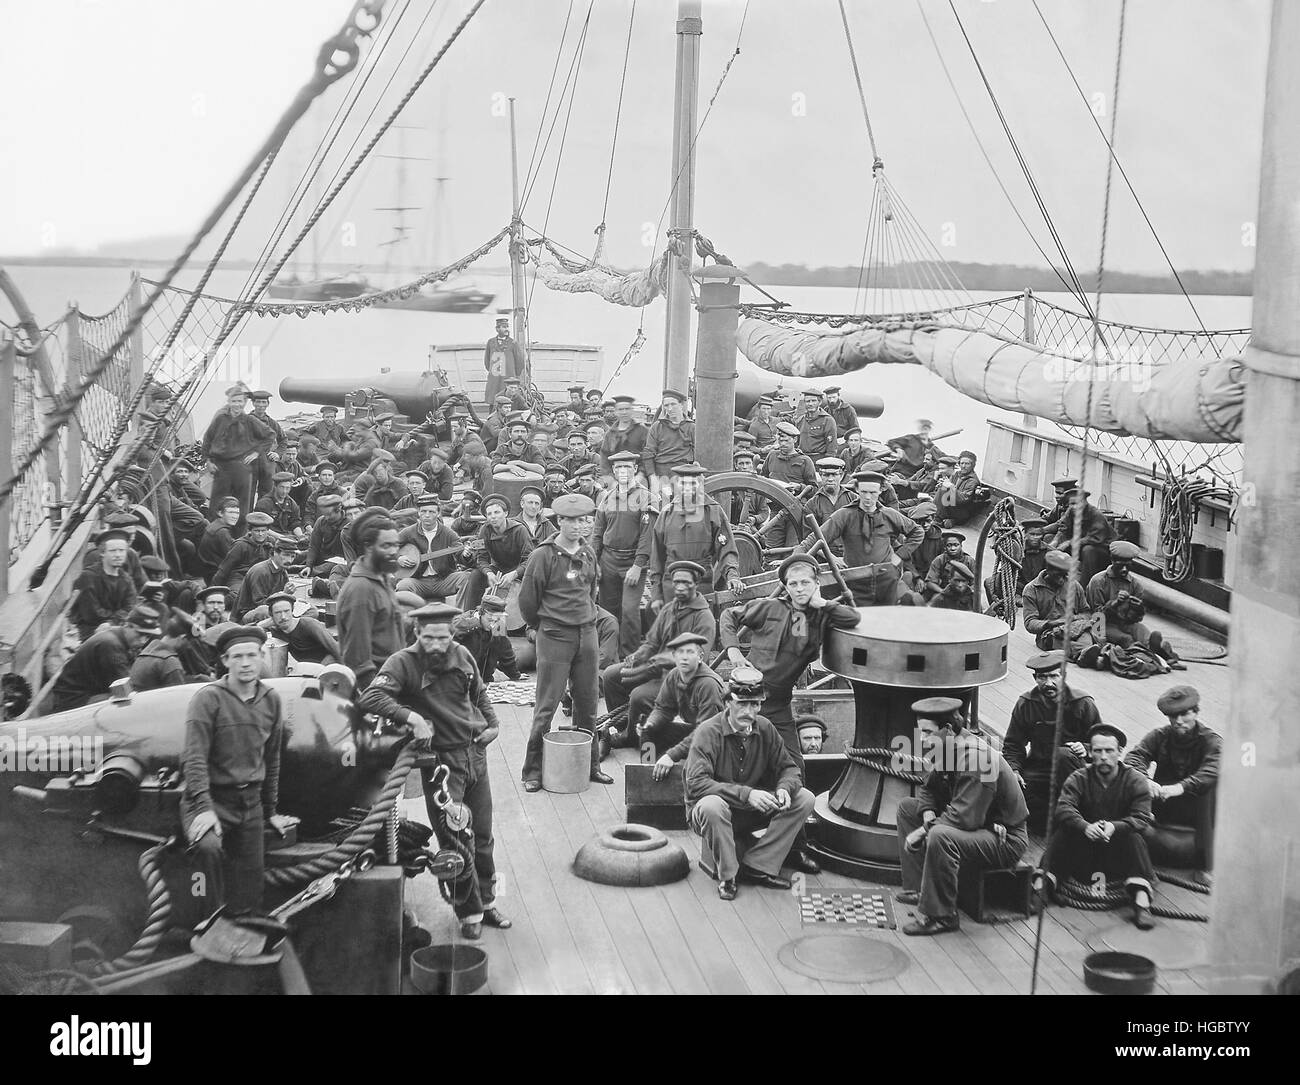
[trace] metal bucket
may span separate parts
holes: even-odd
[[[592,733],[583,729],[566,729],[546,733],[543,737],[543,753],[542,786],[548,792],[570,794],[583,792],[590,787]]]
[[[289,651],[286,643],[275,640],[268,640],[262,647],[264,677],[268,678],[285,677],[288,673],[288,667]]]
[[[435,944],[415,950],[410,957],[410,974],[413,985],[424,994],[437,995],[471,994],[486,983],[488,955],[480,948],[462,944]]]

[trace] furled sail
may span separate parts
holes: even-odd
[[[623,275],[619,275],[599,267],[591,267],[572,272],[550,261],[536,265],[536,277],[549,289],[574,293],[583,292],[596,293],[609,303],[633,307],[643,307],[666,290],[667,253],[648,269]]]
[[[1029,414],[1067,426],[1089,426],[1103,431],[1153,439],[1211,443],[1240,442],[1245,389],[1245,368],[1240,358],[1189,359],[1153,364],[1122,359],[1095,363],[1053,353],[1014,339],[974,330],[928,325],[881,324],[822,333],[800,330],[746,316],[739,324],[736,341],[743,355],[760,368],[780,374],[809,378],[837,376],[875,364],[921,364],[963,394],[988,405]]]

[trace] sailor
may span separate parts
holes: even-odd
[[[964,869],[1013,867],[1028,847],[1027,809],[1021,788],[1006,760],[979,735],[967,728],[959,699],[934,696],[913,703],[921,755],[930,770],[917,796],[899,800],[896,815],[903,889],[895,897],[900,903],[919,905],[915,921],[902,927],[905,936],[936,935],[960,929],[957,907],[959,873]]]
[[[346,438],[343,428],[337,421],[338,407],[331,405],[325,405],[320,408],[320,419],[310,424],[303,433],[313,435],[320,441],[323,452],[327,455],[340,450]]]
[[[229,612],[234,599],[228,588],[219,585],[207,587],[198,592],[196,596],[199,607],[197,616],[202,618],[204,627],[210,629],[230,621]]]
[[[1158,838],[1160,828],[1167,825],[1191,827],[1194,831],[1195,861],[1199,867],[1194,878],[1202,885],[1211,885],[1213,862],[1213,839],[1217,785],[1222,751],[1222,737],[1204,725],[1199,718],[1200,694],[1193,686],[1179,685],[1166,690],[1157,700],[1157,708],[1169,722],[1149,732],[1124,758],[1124,763],[1145,776],[1154,810],[1154,824],[1146,830],[1148,838]]]
[[[835,422],[839,442],[841,447],[847,433],[859,426],[856,410],[842,400],[840,386],[831,386],[824,389],[826,414]]]
[[[492,683],[497,670],[501,671],[509,681],[521,681],[522,677],[517,664],[513,646],[505,630],[505,601],[497,596],[487,595],[477,608],[463,613],[453,621],[453,632],[457,643],[461,645],[471,654],[485,682]]]
[[[510,397],[502,393],[494,395],[489,405],[493,408],[483,420],[480,436],[488,452],[492,453],[496,449],[507,417],[511,409]]]
[[[237,597],[244,578],[251,567],[259,562],[264,561],[270,556],[271,543],[268,537],[271,520],[270,516],[261,512],[249,512],[246,518],[248,530],[244,536],[235,541],[223,558],[212,579],[212,583],[227,585]]]
[[[54,711],[59,712],[78,707],[107,696],[113,683],[128,676],[135,656],[149,640],[161,634],[160,614],[151,607],[137,606],[126,616],[123,624],[110,626],[92,634],[82,643],[62,667],[52,689]]]
[[[674,389],[666,389],[662,396],[660,416],[649,428],[642,454],[642,472],[651,483],[653,492],[660,493],[667,489],[668,481],[674,468],[694,462],[696,445],[695,422],[685,419],[686,395]]]
[[[1094,699],[1086,693],[1069,687],[1063,680],[1064,652],[1059,650],[1031,655],[1025,663],[1033,674],[1034,688],[1019,696],[1011,712],[1002,749],[1003,754],[1025,791],[1031,830],[1042,831],[1046,826],[1053,775],[1058,788],[1071,773],[1086,764],[1088,732],[1102,721]],[[1063,723],[1060,746],[1055,742],[1058,707],[1063,705]]]
[[[264,827],[267,821],[282,837],[297,820],[277,813],[281,756],[285,739],[283,707],[278,693],[260,680],[265,635],[259,628],[235,626],[223,633],[216,646],[227,669],[227,676],[204,686],[189,701],[181,767],[184,780],[181,814],[183,827],[192,847],[194,867],[203,874],[202,893],[209,913],[224,905],[229,916],[259,911],[263,891]],[[229,863],[229,886],[224,876],[223,858]]]
[[[391,452],[383,449],[376,449],[367,470],[355,479],[353,485],[354,495],[369,507],[376,507],[391,511],[400,499],[408,493],[405,482],[393,474],[395,458]]]
[[[269,476],[270,491],[258,500],[255,506],[255,511],[264,513],[271,518],[271,526],[278,534],[291,535],[300,540],[306,537],[302,523],[302,513],[298,505],[289,494],[290,488],[296,477],[289,471],[279,471]]]
[[[464,938],[478,940],[483,923],[503,930],[513,925],[495,904],[497,882],[492,829],[493,809],[486,748],[499,734],[500,726],[482,676],[470,653],[453,639],[452,623],[461,613],[456,607],[434,602],[411,612],[417,635],[416,643],[393,654],[387,659],[359,701],[359,709],[410,727],[417,743],[427,743],[431,751],[420,770],[428,817],[443,847],[452,847],[455,841],[441,830],[446,822],[436,801],[439,768],[447,770],[445,786],[452,800],[468,808],[474,839],[474,859],[453,885],[454,908]]]
[[[747,422],[747,432],[753,437],[757,449],[764,453],[776,444],[776,421],[773,417],[773,402],[771,398],[764,396],[757,401],[752,419]]]
[[[639,455],[629,450],[614,453],[609,459],[615,486],[597,501],[591,545],[597,557],[600,580],[599,605],[620,619],[620,652],[623,657],[631,656],[641,642],[642,624],[640,605],[650,560],[651,539],[657,512],[651,492],[636,477]]]
[[[668,767],[685,759],[689,751],[692,733],[699,722],[723,711],[725,707],[725,686],[723,680],[705,663],[705,653],[711,650],[711,642],[701,635],[687,632],[674,638],[666,645],[674,664],[666,673],[655,697],[650,713],[636,729],[643,763],[658,762],[667,757]],[[668,751],[660,757],[659,750]]]
[[[844,460],[836,456],[818,458],[815,464],[818,482],[816,492],[810,496],[804,504],[805,510],[811,514],[819,524],[823,524],[837,509],[849,507],[856,503],[856,496],[843,485],[844,469]]]
[[[510,320],[506,317],[498,317],[495,323],[495,336],[487,340],[484,352],[484,366],[487,376],[484,392],[484,404],[492,406],[497,395],[504,390],[509,394],[509,389],[504,387],[509,380],[517,384],[519,379],[526,371],[527,364],[524,349],[510,336]]]
[[[543,475],[543,496],[544,504],[548,506],[554,498],[568,492],[568,471],[562,463],[555,462],[546,465]]]
[[[735,489],[731,491],[728,511],[728,516],[733,526],[750,531],[756,531],[767,518],[768,505],[765,499],[751,490],[743,489]],[[741,447],[733,456],[733,466],[737,473],[757,476],[754,452]]]
[[[314,468],[317,461],[310,457],[305,463],[300,457],[302,453],[300,440],[297,436],[290,434],[286,438],[286,447],[284,456],[279,465],[281,471],[290,474],[288,495],[295,503],[300,511],[304,509],[306,500],[312,488],[312,479],[309,475],[308,468]],[[303,523],[304,530],[308,525]]]
[[[463,548],[462,540],[441,518],[441,502],[435,494],[424,494],[419,498],[417,522],[401,531],[398,545],[415,547],[422,555],[455,547],[457,551],[432,560],[422,560],[410,555],[398,556],[398,570],[405,577],[396,584],[397,591],[414,593],[424,600],[442,600],[460,593],[470,578],[470,572],[456,568]]]
[[[129,507],[123,511],[105,511],[100,518],[104,528],[94,537],[99,538],[107,529],[115,530],[125,535],[127,546],[123,571],[133,583],[137,592],[141,591],[146,579],[142,564],[142,555],[136,548],[136,540],[139,529],[148,525],[139,512]],[[103,556],[98,546],[92,545],[83,557],[83,569],[98,569],[102,567]]]
[[[284,643],[295,661],[323,664],[337,663],[341,656],[341,650],[335,638],[317,618],[307,615],[295,615],[295,608],[297,601],[290,593],[281,591],[268,596],[265,606],[269,616],[258,623],[271,639]]]
[[[864,445],[862,431],[855,425],[844,432],[844,448],[842,454],[845,464],[845,475],[850,478],[865,465],[867,461],[873,458],[873,453]]]
[[[479,531],[476,551],[477,569],[468,582],[463,599],[467,607],[476,607],[490,587],[493,593],[505,598],[514,583],[521,579],[524,566],[534,546],[532,535],[519,521],[509,517],[510,507],[508,499],[498,493],[485,498],[482,506],[485,522]]]
[[[403,646],[401,607],[394,593],[391,576],[397,569],[398,533],[387,513],[377,509],[363,511],[347,530],[358,556],[337,597],[337,625],[343,661],[356,675],[358,689],[364,689],[382,664]]]
[[[1150,630],[1143,622],[1145,611],[1142,583],[1130,574],[1130,566],[1141,552],[1135,544],[1116,539],[1109,544],[1110,565],[1096,574],[1088,581],[1085,593],[1090,609],[1105,615],[1104,637],[1107,642],[1127,648],[1136,643],[1169,662],[1173,669],[1186,669],[1173,649],[1165,642],[1161,633]]]
[[[799,428],[788,422],[779,422],[776,427],[776,448],[767,454],[760,473],[782,484],[815,485],[818,477],[812,459],[795,446],[800,434]]]
[[[140,559],[147,580],[139,592],[141,600],[165,613],[174,606],[188,613],[194,608],[193,583],[184,580],[178,581],[170,578],[170,570],[166,561],[154,555],[147,555]]]
[[[799,424],[799,435],[798,446],[801,452],[814,460],[834,454],[837,449],[838,430],[835,421],[822,409],[823,393],[818,389],[807,389],[802,392],[803,416]]]
[[[252,624],[269,616],[265,605],[270,596],[284,590],[288,583],[288,568],[297,553],[297,545],[294,539],[279,537],[272,543],[270,556],[252,567],[243,579],[236,598],[235,617],[246,624]]]
[[[928,419],[920,418],[915,421],[913,433],[893,438],[886,442],[886,446],[898,456],[896,467],[900,472],[915,471],[923,466],[926,453],[932,451],[936,456],[940,454],[930,437],[934,423]]]
[[[129,671],[132,689],[140,692],[186,684],[192,680],[187,673],[181,654],[193,631],[193,619],[182,611],[173,611],[169,608],[161,612],[167,616],[162,620],[161,635],[142,646]]]
[[[1057,479],[1052,482],[1055,498],[1055,503],[1051,508],[1043,507],[1043,519],[1046,526],[1053,528],[1054,535],[1056,527],[1070,507],[1069,494],[1078,487],[1078,478],[1066,476]]]
[[[332,463],[323,460],[315,469],[316,482],[304,504],[304,524],[309,528],[314,525],[321,514],[319,503],[322,498],[329,496],[338,496],[341,500],[344,496],[342,487],[338,484],[336,469]]]
[[[344,559],[343,532],[345,527],[342,507],[343,501],[338,494],[323,494],[316,501],[319,514],[308,537],[304,564],[313,577],[328,577],[337,563],[330,558]]]
[[[445,501],[452,499],[454,485],[454,471],[448,462],[447,455],[438,445],[431,445],[427,452],[426,459],[421,462],[417,469],[426,478],[426,490]]]
[[[933,560],[927,572],[925,586],[928,606],[943,609],[968,610],[972,608],[975,560],[964,550],[965,537],[958,531],[943,531],[944,552]]]
[[[255,390],[249,396],[252,406],[251,416],[272,432],[272,436],[260,442],[258,446],[258,458],[255,463],[255,484],[257,497],[261,498],[271,493],[273,485],[272,475],[286,453],[286,436],[280,423],[269,416],[268,411],[271,393],[265,390]]]
[[[852,629],[861,618],[856,608],[828,601],[820,594],[817,563],[806,554],[792,554],[779,565],[778,578],[784,586],[784,593],[755,600],[724,610],[719,624],[721,644],[733,666],[757,668],[762,673],[764,688],[762,714],[775,727],[802,773],[802,755],[791,706],[794,686],[810,663],[819,658],[828,629]],[[821,868],[804,849],[801,837],[791,859],[797,869],[816,874]],[[750,630],[748,652],[741,647],[740,630]]]
[[[599,469],[596,464],[589,462],[577,467],[573,473],[570,485],[571,491],[591,498],[595,502],[604,496],[604,490],[598,483],[598,477]]]
[[[705,569],[703,587],[707,593],[722,583],[735,592],[743,591],[744,585],[738,575],[739,561],[730,523],[725,512],[717,502],[705,493],[703,486],[704,467],[691,463],[673,467],[674,492],[669,503],[662,508],[653,528],[650,551],[649,588],[652,609],[657,610],[668,598],[662,583],[665,570],[677,560],[693,561]]]
[[[475,489],[461,492],[459,504],[451,511],[450,527],[461,537],[476,535],[485,521],[482,513],[483,495]]]
[[[96,535],[97,565],[83,569],[74,584],[77,598],[70,615],[83,642],[98,631],[120,624],[135,605],[138,595],[136,586],[126,569],[129,541],[128,533],[123,529],[110,527]]]
[[[967,523],[980,511],[988,506],[992,490],[983,484],[975,473],[976,455],[969,451],[963,451],[958,455],[957,471],[946,486],[939,487],[940,506],[943,512],[945,527],[958,526]]]
[[[1073,535],[1076,512],[1082,519],[1079,556],[1080,568],[1079,576],[1080,582],[1086,585],[1094,575],[1105,568],[1109,561],[1109,544],[1116,538],[1114,529],[1102,513],[1088,501],[1089,491],[1075,488],[1064,494],[1071,505],[1056,524],[1057,532],[1050,544],[1053,549],[1073,553]]]
[[[798,738],[801,755],[805,757],[821,753],[828,736],[828,731],[826,725],[819,717],[810,715],[795,717],[795,727]]]
[[[946,551],[943,534],[938,521],[938,508],[931,502],[923,500],[904,512],[923,532],[922,541],[910,557],[903,570],[903,586],[919,593],[924,586],[925,579],[934,560]],[[924,601],[918,596],[917,606]]]
[[[891,605],[896,602],[902,566],[923,540],[923,530],[897,510],[879,505],[884,479],[880,473],[861,471],[854,476],[858,483],[858,506],[839,509],[822,525],[825,541],[833,548],[837,541],[843,539],[844,557],[831,558],[841,569],[870,566],[856,573],[849,582],[856,606]],[[799,549],[806,553],[817,539],[815,533],[810,533],[799,543]]]
[[[202,439],[201,448],[203,457],[212,462],[214,471],[210,499],[210,509],[217,510],[225,497],[233,496],[238,500],[241,517],[252,508],[255,464],[265,443],[276,441],[275,431],[261,419],[245,412],[248,389],[240,382],[226,390],[227,405],[215,414]]]
[[[639,467],[648,434],[648,427],[633,418],[634,396],[622,394],[613,397],[615,408],[615,421],[606,430],[600,446],[601,464],[606,473],[612,473],[612,458],[616,453],[629,452],[636,454]]]
[[[188,460],[181,459],[174,462],[168,481],[173,496],[201,513],[206,513],[209,506],[209,498],[194,480],[195,465]]]
[[[938,463],[932,453],[927,452],[922,467],[914,471],[908,466],[901,471],[892,471],[887,474],[887,481],[895,490],[901,501],[914,501],[922,499],[922,495],[943,497],[948,491],[948,483],[941,485],[938,476]]]
[[[521,488],[519,492],[520,509],[518,519],[530,536],[535,546],[545,541],[556,533],[555,524],[550,520],[544,507],[545,503],[545,494],[542,487],[529,485]]]
[[[737,667],[731,672],[725,709],[695,726],[684,774],[688,824],[702,839],[701,869],[717,881],[720,899],[735,900],[740,882],[789,891],[792,883],[779,873],[815,804],[815,795],[803,786],[803,776],[786,743],[760,711],[764,695],[764,675],[749,667]],[[736,847],[736,834],[766,829],[740,862]]]
[[[526,412],[530,409],[530,405],[527,393],[523,387],[523,382],[519,377],[507,378],[503,381],[503,390],[510,398],[511,410],[517,412]]]
[[[1155,876],[1144,835],[1152,821],[1149,783],[1140,771],[1120,761],[1127,741],[1124,732],[1113,725],[1099,722],[1088,733],[1090,764],[1073,772],[1066,780],[1053,813],[1053,827],[1040,866],[1054,890],[1059,877],[1071,877],[1083,883],[1091,891],[1105,891],[1106,883],[1121,880],[1133,901],[1133,923],[1142,930],[1154,927],[1150,911]]]
[[[491,458],[495,470],[506,466],[514,476],[520,477],[531,474],[541,474],[542,460],[530,441],[532,427],[519,416],[513,414],[506,425],[506,441],[499,443]]]
[[[574,726],[592,733],[590,773],[591,781],[611,785],[613,778],[600,770],[599,744],[596,738],[596,713],[599,653],[596,630],[596,598],[598,583],[595,554],[583,540],[584,531],[589,530],[595,505],[588,498],[571,494],[557,499],[553,508],[558,524],[558,534],[533,549],[525,568],[518,600],[520,612],[528,625],[536,629],[537,681],[534,718],[521,775],[526,791],[535,792],[541,788],[543,736],[547,733],[567,685],[573,698]]]
[[[1069,555],[1058,550],[1050,550],[1045,554],[1043,571],[1022,590],[1024,628],[1034,636],[1037,647],[1044,651],[1065,647],[1068,642],[1071,661],[1086,666],[1100,669],[1102,657],[1096,634],[1097,623],[1088,606],[1084,591],[1078,581],[1069,579],[1070,561]],[[1071,627],[1067,634],[1064,621],[1067,593],[1073,597]]]
[[[629,708],[622,737],[615,737],[612,746],[634,746],[637,728],[649,712],[661,686],[664,666],[659,660],[665,657],[670,643],[684,633],[704,638],[706,649],[711,648],[716,637],[717,623],[707,602],[699,592],[700,583],[708,575],[703,567],[693,561],[679,560],[668,566],[667,574],[673,597],[658,613],[650,629],[635,649],[620,662],[614,662],[602,673],[602,684],[607,708],[612,711],[625,705]]]

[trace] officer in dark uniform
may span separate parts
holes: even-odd
[[[396,652],[385,662],[359,702],[360,711],[375,714],[411,727],[416,743],[428,743],[431,750],[420,769],[430,826],[438,827],[442,818],[434,800],[436,767],[443,766],[450,772],[445,785],[452,799],[468,807],[474,836],[474,861],[454,884],[455,910],[464,938],[479,939],[483,923],[505,930],[513,924],[495,905],[496,875],[492,829],[493,808],[486,751],[501,729],[481,674],[470,653],[453,639],[452,621],[462,612],[448,604],[432,603],[412,612],[417,631],[417,644]],[[452,843],[439,835],[444,848]]]
[[[195,865],[204,876],[205,900],[209,914],[225,904],[229,915],[253,913],[261,906],[264,862],[263,839],[265,821],[283,835],[297,820],[277,813],[280,764],[284,741],[283,708],[278,694],[260,680],[265,633],[255,627],[234,627],[223,633],[216,646],[229,673],[195,693],[187,710],[185,744],[181,762],[184,784],[181,812],[183,828],[193,848]],[[223,857],[230,862],[229,891],[223,875]]]

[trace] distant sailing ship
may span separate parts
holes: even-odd
[[[271,298],[306,302],[333,301],[357,297],[373,291],[374,287],[362,276],[343,275],[326,278],[315,277],[303,280],[295,274],[283,279],[276,279],[267,289],[267,293]]]

